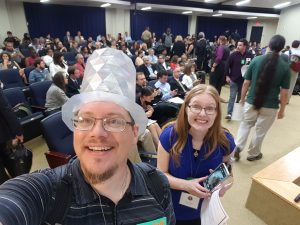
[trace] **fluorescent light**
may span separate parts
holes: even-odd
[[[285,3],[281,3],[274,6],[274,8],[278,9],[286,7],[290,5],[292,3],[290,2],[283,2]]]
[[[205,0],[205,2],[208,2],[206,3],[211,2],[215,0],[213,0]]]
[[[153,8],[149,6],[148,7],[144,7],[140,9],[144,11],[147,10],[151,10]]]
[[[247,17],[247,19],[257,19],[259,17]]]
[[[269,18],[278,18],[281,16],[277,14],[260,13],[245,12],[239,11],[229,11],[223,10],[219,10],[217,11],[216,12],[216,13],[220,13],[230,15],[248,16],[250,16],[264,17]]]
[[[191,11],[186,11],[182,12],[182,14],[191,14],[193,12]]]
[[[217,17],[222,16],[222,14],[215,14],[211,16]]]
[[[48,0],[40,0],[41,3],[44,3],[50,1]]]
[[[99,7],[104,7],[102,8],[107,7],[111,6],[111,4],[109,3],[105,3],[103,4]]]
[[[178,11],[182,12],[183,11],[192,11],[194,13],[213,13],[213,10],[211,9],[200,8],[188,7],[179,6],[165,5],[154,4],[136,3],[137,8],[150,7],[157,9],[163,10],[162,9]]]
[[[236,5],[239,6],[249,3],[251,0],[242,0],[244,1],[237,2]]]

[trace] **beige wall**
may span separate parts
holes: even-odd
[[[129,32],[130,35],[130,12],[129,10],[121,9],[115,9],[107,8],[106,11],[106,32],[107,34],[111,34],[112,36],[117,37],[117,34],[120,33],[124,36],[125,31]]]
[[[195,15],[190,15],[188,21],[188,32],[190,35],[195,34],[196,34],[196,28],[197,20],[197,16]],[[197,38],[197,35],[196,36]]]
[[[3,43],[4,38],[6,37],[6,33],[8,30],[12,31],[14,35],[20,38],[22,38],[24,33],[28,32],[23,4],[22,2],[1,0],[0,3],[0,43]]]
[[[292,41],[296,40],[300,40],[300,28],[299,24],[300,18],[300,4],[299,4],[288,8],[282,11],[281,14],[278,25],[277,29],[277,33],[282,35],[285,36],[287,45],[291,45]]]
[[[250,40],[250,38],[252,27],[258,26],[262,26],[263,28],[263,30],[261,42],[261,46],[265,46],[268,45],[269,41],[274,34],[275,36],[278,23],[278,19],[271,20],[269,19],[267,20],[258,20],[260,23],[260,25],[256,25],[257,20],[248,20],[247,31],[247,40]]]

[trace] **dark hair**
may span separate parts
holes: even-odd
[[[55,53],[54,51],[53,59],[53,63],[62,67],[62,68],[66,68],[65,67],[64,63],[60,60],[63,55],[61,52],[56,51]]]
[[[0,55],[0,59],[1,61],[3,56],[5,53],[8,57],[10,62],[11,60],[11,54],[9,52],[3,51]]]
[[[34,67],[37,67],[37,65],[41,64],[41,63],[43,60],[39,58],[37,59],[35,59],[34,63]]]
[[[249,44],[247,40],[244,38],[241,39],[237,42],[242,42],[244,46],[248,47],[248,43]]]
[[[141,75],[145,76],[143,72],[137,72],[136,75],[136,80],[138,80],[138,77]]]
[[[294,40],[292,43],[292,47],[294,48],[298,48],[300,44],[300,41],[298,40]]]
[[[77,68],[75,66],[72,66],[68,67],[68,74],[70,75],[74,75],[75,71]]]
[[[167,71],[163,70],[159,71],[158,70],[157,77],[158,79],[163,77],[164,76],[168,76]]]
[[[171,63],[178,63],[178,59],[179,59],[178,55],[173,55],[171,59]]]
[[[66,91],[65,78],[65,77],[63,72],[57,72],[52,79],[54,85],[55,85],[65,92]]]
[[[150,96],[154,93],[154,89],[152,87],[148,86],[147,87],[143,87],[141,90],[141,96],[140,94],[141,97],[146,96]]]
[[[272,81],[275,75],[277,70],[277,66],[279,59],[279,52],[284,48],[285,44],[285,38],[280,35],[276,35],[271,38],[271,39],[269,43],[269,47],[272,52],[266,56],[261,68],[260,69],[258,80],[256,84],[253,101],[254,109],[259,110],[263,105],[266,96],[268,95]]]

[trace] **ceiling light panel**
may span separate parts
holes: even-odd
[[[292,3],[290,2],[283,2],[285,3],[281,3],[274,6],[275,9],[280,9],[288,6]]]
[[[241,6],[247,4],[251,2],[251,0],[242,0],[244,1],[240,1],[236,3],[237,6]]]

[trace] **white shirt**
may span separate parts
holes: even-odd
[[[56,64],[55,64],[52,62],[49,67],[50,75],[53,77],[56,73],[61,71],[62,73],[63,71],[65,78],[67,74],[68,76],[67,70],[68,72],[68,67],[65,63],[64,66],[65,64],[65,68],[63,68],[60,66]]]
[[[47,66],[48,68],[53,61],[53,58],[51,56],[47,55],[46,55],[42,57],[43,60]]]
[[[197,78],[195,74],[187,75],[185,74],[182,79],[182,82],[181,83],[185,85],[187,88],[191,89],[193,86],[193,79],[194,81],[198,79]]]

